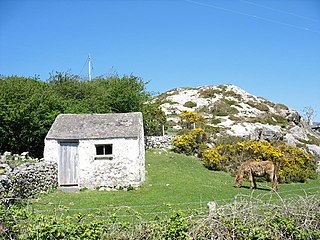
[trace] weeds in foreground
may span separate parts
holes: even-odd
[[[117,209],[104,213],[70,215],[67,208],[61,207],[53,212],[36,212],[31,209],[12,206],[6,210],[2,205],[0,216],[0,239],[7,239],[320,239],[320,198],[317,194],[302,197],[298,196],[283,200],[279,195],[277,201],[265,197],[255,198],[241,195],[237,196],[232,203],[220,206],[207,213],[196,211],[178,211],[171,209],[166,216],[155,216],[153,220],[145,221],[140,213],[127,208],[127,212],[130,217],[125,220],[117,217]]]

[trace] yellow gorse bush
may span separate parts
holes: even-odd
[[[205,118],[200,114],[190,111],[186,111],[185,109],[179,116],[181,124],[182,125],[185,127],[190,129],[192,125],[202,126],[205,122]]]
[[[220,167],[220,163],[225,159],[219,154],[219,152],[217,148],[209,148],[205,150],[202,155],[202,158],[207,168],[208,167],[209,169],[218,170],[222,170],[218,167]]]
[[[201,128],[196,128],[191,130],[187,133],[180,136],[175,137],[172,143],[174,147],[173,151],[180,153],[184,153],[188,155],[195,154],[201,154],[203,147],[204,149],[206,139],[206,135],[203,129]]]

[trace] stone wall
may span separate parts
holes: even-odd
[[[146,136],[145,139],[145,147],[148,149],[153,148],[168,149],[172,149],[172,142],[175,137],[176,136]]]
[[[2,156],[0,166],[0,200],[17,199],[21,199],[31,197],[37,194],[46,192],[57,187],[57,163],[48,163],[43,161],[34,163],[24,163],[18,166],[14,163],[22,159],[16,159],[7,161]]]

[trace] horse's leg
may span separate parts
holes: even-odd
[[[250,182],[250,186],[252,186],[250,188],[252,189],[256,187],[256,186],[255,182],[254,177],[251,171],[248,173],[248,178]]]
[[[274,175],[273,171],[269,173],[268,173],[270,181],[272,184],[272,190],[274,187]]]
[[[278,189],[278,183],[277,174],[278,173],[274,172],[272,178],[272,191],[277,191]]]
[[[255,190],[257,187],[255,178],[253,174],[252,173],[253,184]]]
[[[236,180],[235,187],[240,188],[242,185],[243,178],[243,174],[242,173],[238,173],[236,176]]]

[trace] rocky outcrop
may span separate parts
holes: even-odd
[[[303,119],[297,111],[289,108],[282,104],[273,103],[261,97],[255,96],[234,85],[221,85],[217,86],[208,86],[193,88],[179,88],[173,89],[155,97],[153,101],[158,103],[167,116],[167,120],[173,132],[178,132],[181,128],[179,118],[179,114],[185,111],[191,111],[202,115],[206,120],[206,125],[214,130],[209,138],[213,140],[218,137],[228,135],[240,137],[250,140],[284,141],[293,146],[302,146],[308,151],[312,153],[317,152],[320,147],[320,134],[315,132]]]
[[[283,134],[281,130],[276,128],[258,127],[254,130],[254,133],[250,136],[250,140],[257,140],[264,141],[262,140],[269,141],[282,141],[284,138]]]

